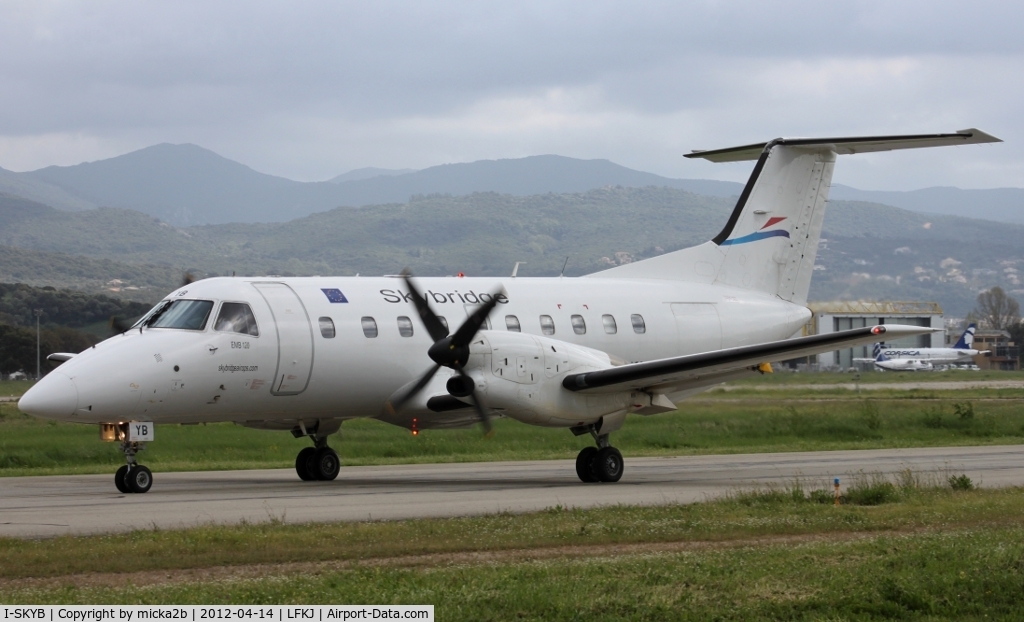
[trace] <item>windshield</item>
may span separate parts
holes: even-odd
[[[149,320],[160,313],[172,302],[168,300],[162,300],[132,325],[131,328],[138,328],[147,324]]]
[[[170,304],[155,310],[143,324],[152,328],[168,328],[192,330],[203,330],[213,306],[213,302],[204,300],[173,300]]]

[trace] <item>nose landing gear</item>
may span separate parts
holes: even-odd
[[[150,490],[153,482],[153,475],[149,468],[136,462],[136,454],[145,448],[145,443],[122,440],[121,449],[126,457],[127,464],[119,468],[115,474],[115,485],[119,491],[126,494],[131,493],[144,493]]]
[[[585,483],[605,482],[612,483],[620,480],[624,471],[624,462],[620,451],[609,444],[609,434],[595,435],[599,447],[587,447],[580,451],[576,460],[576,471],[580,480]]]

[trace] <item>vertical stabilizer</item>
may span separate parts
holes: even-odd
[[[967,328],[953,347],[955,349],[971,349],[973,345],[974,337],[976,329],[976,324],[972,323]]]
[[[762,291],[802,305],[806,301],[823,223],[825,208],[835,160],[835,153],[827,146],[810,149],[780,145],[763,151],[763,166],[756,178],[752,177],[730,221],[713,241],[720,248],[721,260],[715,282]]]
[[[799,304],[806,303],[815,262],[836,155],[938,146],[996,142],[1002,141],[978,130],[970,129],[948,134],[806,139],[776,139],[769,142],[711,151],[699,151],[686,155],[718,162],[757,160],[752,172],[723,230],[707,243],[646,260],[609,269],[588,276],[598,278],[662,279],[726,285],[760,292]]]

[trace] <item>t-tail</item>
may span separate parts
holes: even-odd
[[[976,324],[972,323],[967,328],[953,347],[955,349],[972,349],[976,328]]]
[[[597,278],[627,278],[672,280],[726,285],[760,292],[802,305],[806,303],[820,237],[836,155],[940,146],[1002,142],[996,138],[974,128],[946,134],[798,139],[779,138],[764,143],[686,154],[687,158],[703,158],[714,162],[757,161],[724,228],[708,243],[588,275]]]

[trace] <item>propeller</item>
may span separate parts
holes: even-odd
[[[115,315],[110,317],[109,326],[112,335],[120,334],[129,330],[132,324],[120,317]]]
[[[464,366],[468,361],[470,354],[469,345],[498,301],[498,295],[504,291],[500,290],[490,296],[490,300],[478,307],[456,331],[453,335],[433,311],[413,281],[411,273],[407,269],[402,271],[401,276],[412,294],[412,298],[418,314],[434,343],[428,350],[428,356],[436,363],[411,388],[398,398],[394,404],[390,402],[385,406],[392,412],[400,408],[419,393],[426,386],[441,367],[445,367],[455,370],[458,376],[449,381],[450,391],[460,397],[470,397],[486,434],[490,435],[492,428],[489,414],[475,388],[475,382],[464,372]]]

